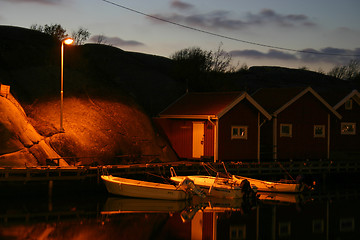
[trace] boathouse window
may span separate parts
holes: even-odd
[[[247,139],[248,131],[248,127],[246,126],[232,126],[231,129],[231,139]]]
[[[291,223],[289,222],[280,222],[279,225],[279,237],[289,237],[291,234]]]
[[[354,218],[341,218],[339,224],[340,232],[353,232],[355,229],[355,223]]]
[[[315,233],[323,233],[324,231],[324,220],[320,219],[316,219],[312,221],[312,232]]]
[[[314,125],[314,137],[317,138],[324,138],[325,136],[325,125]]]
[[[341,134],[344,135],[355,135],[356,133],[356,123],[354,123],[342,122],[341,125]]]
[[[292,137],[292,124],[280,124],[280,137]]]
[[[236,240],[241,239],[246,239],[246,225],[230,225],[230,238],[231,240],[236,239]]]
[[[345,104],[345,109],[348,110],[352,110],[352,104],[353,106],[352,102],[353,104],[352,99],[350,99],[346,101]]]

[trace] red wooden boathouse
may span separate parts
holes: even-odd
[[[341,120],[333,119],[332,124],[333,125],[331,133],[332,139],[331,145],[332,147],[332,157],[335,158],[349,159],[350,158],[358,158],[360,155],[360,136],[358,127],[360,123],[360,94],[357,90],[347,91],[341,91],[337,89],[335,90],[324,94],[325,99],[332,105],[335,110],[341,114],[342,118]]]
[[[155,121],[168,138],[173,148],[180,158],[213,158],[214,161],[221,160],[229,160],[260,159],[260,127],[263,122],[272,118],[250,95],[245,92],[218,92],[216,93],[187,93],[180,98],[159,114]]]
[[[341,119],[341,115],[337,112],[317,93],[310,87],[305,88],[269,88],[261,89],[253,94],[253,98],[272,115],[272,122],[263,125],[261,141],[262,149],[265,158],[282,159],[328,159],[330,152],[330,140],[331,118]]]

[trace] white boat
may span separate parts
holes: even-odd
[[[168,200],[182,200],[187,199],[191,197],[191,193],[189,190],[190,187],[182,182],[176,186],[169,184],[158,183],[138,180],[117,177],[110,175],[102,175],[101,178],[105,184],[108,192],[112,194],[130,197],[141,198],[159,199]]]
[[[303,196],[300,194],[294,194],[282,193],[266,192],[262,192],[257,194],[258,199],[266,203],[273,203],[292,204],[297,204],[302,202],[303,200]]]
[[[269,192],[290,193],[295,193],[302,192],[304,189],[304,185],[298,183],[292,182],[285,182],[279,181],[281,182],[265,181],[251,178],[240,176],[232,175],[232,180],[237,182],[240,183],[244,180],[248,180],[250,183],[251,187],[254,191],[263,192]]]
[[[173,174],[170,179],[176,183],[179,183],[183,181],[187,178],[193,181],[194,185],[199,188],[204,192],[206,196],[221,198],[242,198],[246,192],[240,183],[233,181],[232,179],[200,175],[190,176],[177,176]]]

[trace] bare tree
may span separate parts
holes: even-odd
[[[212,71],[224,73],[227,72],[232,72],[236,69],[231,64],[232,59],[231,55],[223,50],[222,47],[223,43],[220,43],[218,47],[217,51],[213,52],[212,55],[212,68],[211,66]]]
[[[40,25],[34,24],[32,25],[31,25],[30,29],[39,31],[52,36],[57,39],[61,41],[62,40],[68,36],[66,33],[66,30],[59,24],[53,24],[49,25],[45,24],[44,26]]]
[[[352,80],[360,77],[360,64],[359,60],[351,60],[348,65],[342,66],[337,66],[331,69],[328,73],[328,75],[333,76],[340,79],[347,80]]]
[[[222,48],[222,44],[221,42],[216,52],[203,50],[198,47],[187,48],[176,52],[169,57],[178,63],[182,63],[183,64],[188,65],[192,68],[197,68],[201,72],[216,72],[221,73],[232,72],[236,69],[231,64],[232,59],[231,55],[226,52]]]
[[[77,31],[73,31],[71,37],[72,35],[72,39],[73,38],[76,45],[80,45],[84,44],[84,43],[90,36],[90,34],[88,30],[82,27],[80,27]]]
[[[96,43],[99,44],[106,44],[106,38],[102,33],[101,35],[97,35],[91,38],[97,37],[96,38]]]
[[[213,60],[212,53],[211,51],[205,51],[198,47],[191,47],[193,48],[189,48],[183,49],[174,53],[174,54],[170,56],[170,58],[180,65],[184,66],[186,68],[191,69],[196,72],[209,72],[211,69]]]

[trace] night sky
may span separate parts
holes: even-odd
[[[29,28],[33,24],[43,25],[48,24],[60,24],[70,33],[81,27],[85,28],[92,34],[88,42],[97,42],[99,34],[104,39],[103,43],[118,47],[125,50],[140,52],[169,57],[173,53],[184,48],[196,46],[206,50],[216,50],[222,43],[222,48],[233,56],[234,64],[283,66],[296,68],[305,67],[315,71],[322,70],[327,71],[336,65],[347,65],[351,59],[360,58],[360,16],[358,12],[360,8],[360,1],[356,0],[301,0],[200,0],[196,1],[182,0],[154,0],[150,1],[138,0],[125,1],[121,0],[0,0],[0,24]],[[304,53],[300,51],[336,54],[328,55]],[[157,20],[147,15],[169,21],[175,24]]]

